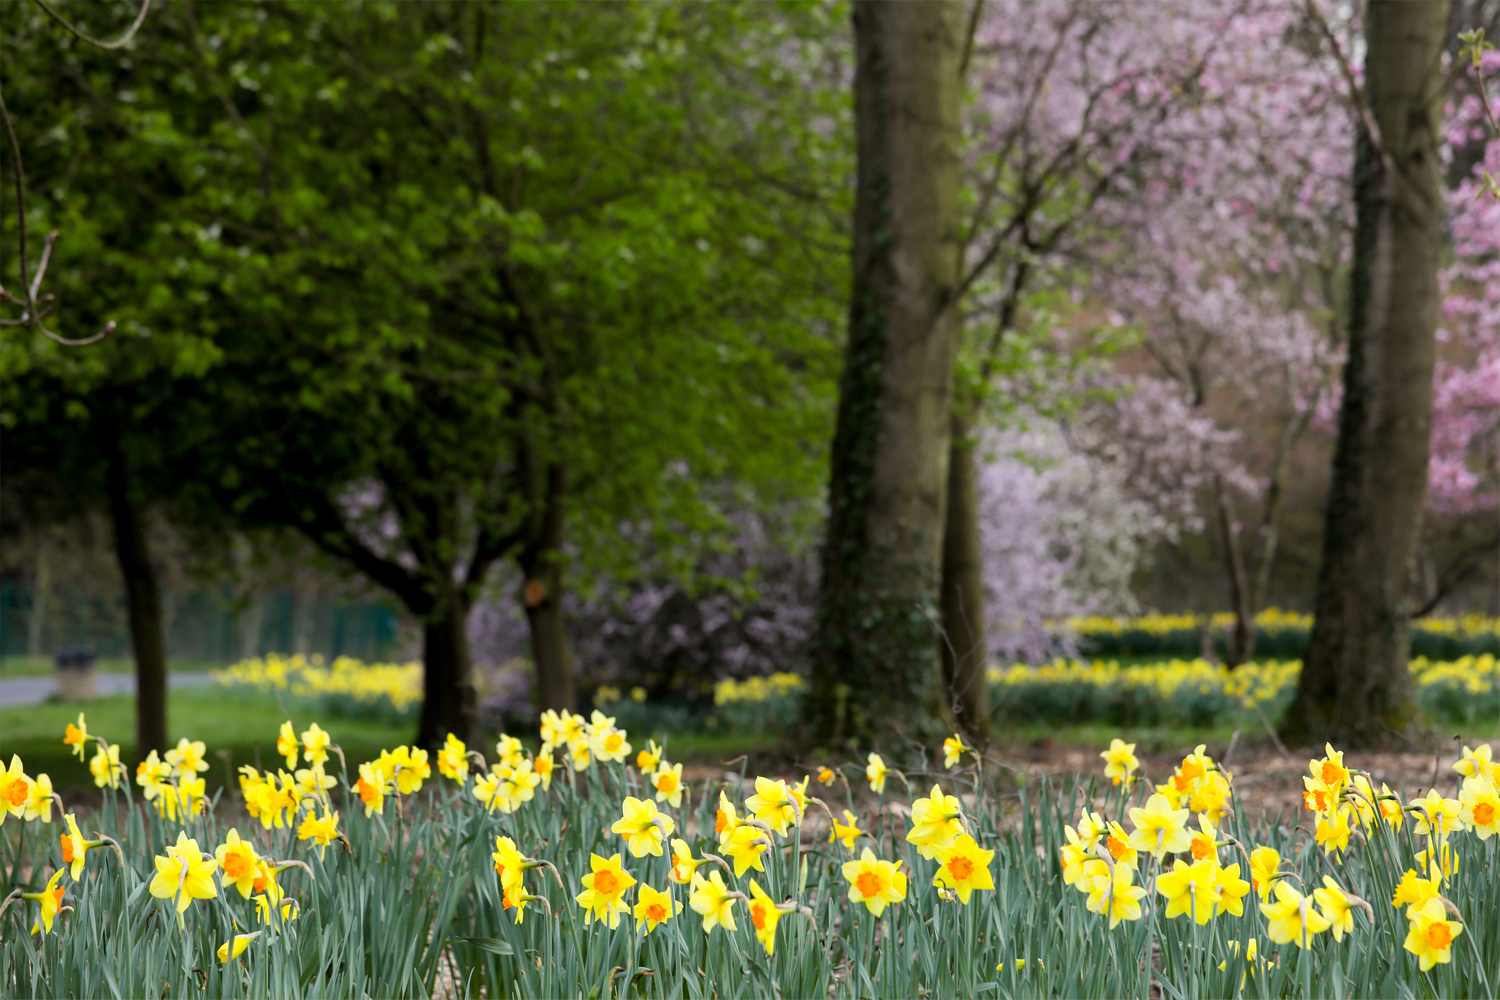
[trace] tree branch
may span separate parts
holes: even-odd
[[[130,42],[144,22],[151,0],[144,0],[133,22],[120,37],[112,41],[101,41],[82,32],[65,19],[44,0],[33,0],[48,16],[81,41],[101,49],[110,50],[122,48]]]

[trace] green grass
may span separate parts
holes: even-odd
[[[85,703],[46,703],[0,710],[0,758],[8,762],[12,754],[20,754],[29,774],[48,773],[57,789],[94,787],[85,761],[79,761],[61,741],[66,726],[84,712],[90,733],[120,744],[122,761],[135,760],[135,699],[130,696],[116,696]],[[183,737],[205,741],[212,766],[207,778],[210,791],[222,783],[239,765],[275,766],[281,759],[274,750],[279,724],[289,717],[272,697],[231,693],[212,687],[169,692],[168,733],[171,742]],[[411,726],[396,727],[362,720],[305,718],[291,715],[299,732],[315,720],[325,727],[350,758],[351,766],[377,755],[381,749],[409,741],[414,733]]]
[[[49,657],[0,656],[0,679],[52,676],[55,669],[53,659]],[[190,660],[170,660],[167,667],[169,673],[182,672],[197,673],[222,668],[224,664],[213,662]],[[98,673],[121,674],[133,673],[134,661],[129,658],[102,658],[95,661]]]

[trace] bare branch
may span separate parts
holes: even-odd
[[[81,41],[101,49],[110,50],[122,48],[131,41],[143,23],[152,0],[143,0],[140,8],[133,22],[120,37],[111,41],[102,41],[85,34],[65,19],[44,0],[34,0],[37,6],[56,22]]]

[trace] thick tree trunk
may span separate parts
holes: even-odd
[[[153,750],[161,752],[167,750],[166,720],[167,716],[166,655],[159,590],[148,547],[145,527],[131,492],[125,457],[117,439],[106,439],[106,487],[114,531],[116,553],[127,596],[127,610],[136,678],[136,753],[143,757]]]
[[[471,745],[477,743],[479,735],[477,696],[472,678],[472,666],[467,633],[468,603],[455,586],[439,596],[423,619],[424,695],[416,744],[433,751],[442,745],[449,732]]]
[[[1316,605],[1316,618],[1296,695],[1282,726],[1288,744],[1332,743],[1342,747],[1378,747],[1408,742],[1421,728],[1408,662],[1412,562],[1419,535],[1428,461],[1443,214],[1438,153],[1443,79],[1441,56],[1447,37],[1447,2],[1394,2],[1369,5],[1366,14],[1366,94],[1379,137],[1361,129],[1355,175],[1357,212],[1352,279],[1350,339]]]
[[[979,530],[976,444],[969,421],[955,409],[951,425],[946,512],[944,526],[941,598],[943,637],[940,649],[948,707],[959,730],[974,744],[983,741],[989,719],[985,610]]]
[[[958,69],[962,10],[957,3],[859,0],[853,9],[856,50],[855,91],[858,167],[849,332],[830,476],[830,507],[806,717],[808,739],[822,742],[866,738],[886,720],[905,720],[927,703],[936,669],[936,628],[952,398],[959,232],[958,194],[960,83]]]
[[[536,671],[538,701],[540,709],[576,709],[576,693],[570,655],[567,644],[562,603],[563,583],[562,540],[566,470],[561,462],[550,462],[545,469],[545,489],[537,491],[533,515],[529,519],[528,530],[517,560],[523,576],[521,598],[528,622]]]

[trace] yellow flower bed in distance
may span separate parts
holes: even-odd
[[[436,752],[402,745],[355,763],[320,725],[281,724],[271,767],[242,767],[234,801],[210,803],[201,792],[208,746],[186,739],[128,773],[114,745],[79,718],[60,740],[90,766],[105,797],[90,834],[17,755],[0,774],[0,856],[16,887],[0,904],[0,995],[359,995],[824,996],[1493,996],[1500,979],[1500,900],[1492,876],[1500,825],[1500,768],[1488,744],[1471,748],[1425,795],[1393,788],[1329,745],[1299,779],[1305,817],[1270,825],[1242,814],[1231,774],[1200,745],[1169,773],[1145,775],[1133,745],[1113,739],[1095,776],[997,798],[988,777],[997,765],[956,736],[902,758],[811,762],[802,776],[723,776],[690,785],[655,740],[633,757],[630,735],[597,709],[589,717],[546,711],[533,750],[505,734],[489,754],[450,735]]]
[[[301,655],[285,656],[270,654],[263,658],[248,659],[213,673],[215,680],[226,686],[242,685],[264,692],[278,690],[303,698],[342,696],[361,704],[373,704],[385,698],[398,712],[404,712],[422,699],[422,666],[419,662],[368,664],[350,657],[340,657],[326,665],[321,655],[306,657]]]

